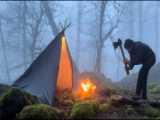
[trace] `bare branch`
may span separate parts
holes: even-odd
[[[119,5],[121,4],[116,2],[116,1],[113,2],[115,3],[114,6],[116,10],[118,15],[116,23],[114,26],[112,24],[114,23],[111,22],[110,23],[112,27],[111,28],[107,34],[103,37],[103,41],[105,41],[110,37],[108,36],[112,35],[112,33],[116,30],[114,29],[118,28],[118,26],[121,20],[120,21],[121,16],[123,13],[123,8],[123,7],[122,6]],[[111,21],[112,21],[110,17],[109,16],[110,21]],[[122,9],[122,10],[119,9],[121,8],[119,7],[122,7],[121,9]],[[119,6],[116,6],[117,5]]]
[[[116,28],[118,27],[119,21],[118,21],[115,26],[113,26],[107,34],[103,37],[103,41],[107,40],[109,36],[113,33]]]
[[[56,35],[58,32],[59,31],[54,19],[52,13],[54,12],[51,12],[51,7],[50,9],[48,1],[41,1],[41,5],[43,6],[45,13],[48,19],[50,25],[53,33]]]

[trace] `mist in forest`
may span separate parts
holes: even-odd
[[[65,32],[67,40],[73,61],[80,72],[94,72],[103,73],[108,78],[114,81],[120,80],[126,76],[122,59],[121,54],[119,49],[115,50],[113,49],[112,42],[120,38],[124,41],[125,39],[130,38],[136,41],[141,41],[147,43],[153,49],[156,54],[158,64],[160,56],[160,34],[159,36],[160,28],[160,2],[156,1],[86,1],[23,1],[16,1],[12,2],[4,1],[0,3],[0,66],[0,83],[11,84],[23,73],[36,58],[47,46],[61,30],[63,25],[70,23],[71,25]],[[139,69],[139,65],[131,72],[134,73]],[[128,56],[127,52],[125,50],[126,56]]]

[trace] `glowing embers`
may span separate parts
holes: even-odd
[[[77,96],[82,99],[89,98],[93,97],[95,95],[96,91],[96,85],[93,83],[92,83],[90,79],[86,78],[87,79],[81,80],[78,91],[77,92]]]
[[[82,80],[81,87],[84,92],[94,93],[93,92],[95,91],[96,87],[93,83],[90,83],[92,82],[88,79],[87,79],[83,81]]]

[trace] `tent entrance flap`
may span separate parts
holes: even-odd
[[[58,72],[57,87],[57,91],[62,91],[67,89],[70,90],[72,89],[72,75],[73,77],[72,73],[73,75],[72,70],[72,65],[70,55],[68,50],[68,46],[67,45],[65,36],[62,36],[61,41],[61,48],[60,55],[59,68]]]

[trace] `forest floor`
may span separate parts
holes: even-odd
[[[69,95],[66,93],[58,100],[57,105],[56,107],[62,110],[65,118],[78,118],[85,117],[83,118],[104,119],[150,119],[152,118],[156,119],[160,118],[160,107],[154,107],[149,104],[146,102],[143,103],[139,105],[135,105],[129,102],[124,102],[122,103],[120,99],[124,97],[130,100],[133,95],[133,92],[131,91],[126,90],[122,89],[114,89],[111,94],[106,94],[94,96],[94,97],[81,100],[77,98],[76,99],[71,95]],[[75,104],[80,103],[80,104],[83,103],[87,102],[91,104],[94,102],[92,101],[96,102],[96,103],[98,106],[95,111],[96,111],[95,115],[89,115],[92,114],[88,111],[90,110],[86,111],[85,112],[89,112],[84,114],[84,110],[87,107],[80,107],[79,105],[79,108],[74,107]],[[153,98],[159,99],[157,94],[152,94],[152,96],[149,96],[151,101],[156,99]],[[83,117],[81,116],[78,115],[83,115]],[[112,91],[110,90],[109,90],[110,92]]]
[[[128,89],[120,88],[115,85],[108,82],[104,84],[104,82],[99,86],[98,87],[99,82],[98,80],[98,82],[95,94],[91,94],[90,93],[88,97],[83,97],[76,94],[70,91],[65,91],[60,94],[62,95],[56,95],[58,96],[55,101],[55,106],[44,105],[44,104],[39,103],[35,97],[25,92],[18,89],[12,88],[8,86],[0,85],[0,93],[4,93],[2,94],[4,95],[0,94],[0,113],[4,113],[0,115],[0,119],[4,117],[8,117],[7,118],[6,120],[10,119],[8,114],[14,115],[13,116],[14,120],[16,116],[16,120],[20,120],[26,118],[41,118],[47,119],[51,118],[51,119],[55,118],[64,119],[72,119],[70,118],[77,119],[91,118],[94,119],[160,119],[160,93],[158,92],[160,87],[155,87],[155,85],[152,85],[149,90],[150,92],[150,89],[153,93],[149,92],[149,99],[148,101],[140,102],[132,100],[131,98],[134,94],[134,89],[132,92]],[[155,101],[156,105],[151,104],[149,103],[153,101]],[[8,113],[6,113],[6,108],[8,111]],[[100,91],[100,88],[104,88],[102,89]],[[45,117],[48,116],[48,118]]]

